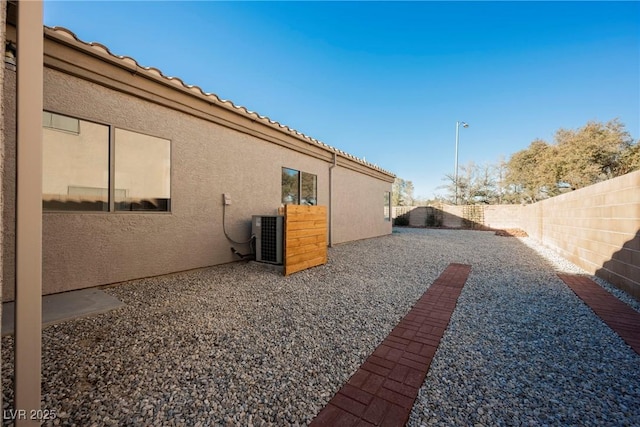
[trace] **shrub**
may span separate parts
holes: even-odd
[[[409,224],[409,219],[406,215],[402,215],[397,217],[393,220],[393,225],[398,226],[408,226]]]
[[[441,227],[442,225],[442,218],[433,211],[427,213],[425,225],[428,227]]]

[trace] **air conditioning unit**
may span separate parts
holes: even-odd
[[[256,247],[256,261],[275,264],[283,264],[283,247],[284,235],[283,228],[284,220],[283,216],[262,216],[254,215],[252,218],[252,233],[255,237]]]

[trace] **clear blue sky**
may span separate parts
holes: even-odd
[[[636,141],[640,132],[640,2],[169,2],[145,2],[45,1],[45,25],[67,27],[82,40],[104,43],[114,54],[131,56],[142,65],[159,68],[165,75],[174,76],[333,146],[358,156],[415,183],[415,196],[432,197],[447,173],[454,173],[455,121],[467,121],[471,127],[460,131],[459,163],[491,163],[527,147],[537,137],[551,142],[558,128],[578,128],[590,120],[606,121],[619,117]]]

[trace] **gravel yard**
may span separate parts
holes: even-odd
[[[52,425],[307,425],[451,261],[472,264],[472,270],[407,425],[640,425],[640,357],[590,311],[556,275],[556,270],[580,274],[580,270],[526,238],[496,237],[492,232],[424,229],[399,229],[389,236],[345,244],[329,249],[329,264],[286,277],[259,263],[238,263],[132,282],[105,289],[127,305],[112,312],[51,326],[43,331],[43,409],[55,410],[59,416]],[[2,338],[2,379],[5,407],[12,399],[13,337]],[[640,304],[616,291],[638,311]]]

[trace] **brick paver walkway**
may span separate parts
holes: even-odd
[[[630,346],[640,355],[640,314],[634,310],[627,304],[619,300],[589,278],[584,276],[565,274],[557,274],[575,293],[580,298],[612,329]]]
[[[326,426],[404,426],[408,419],[415,400],[455,307],[458,298],[470,272],[472,266],[461,264],[450,264],[435,281],[407,314],[348,381],[319,413],[309,426],[315,427]]]

